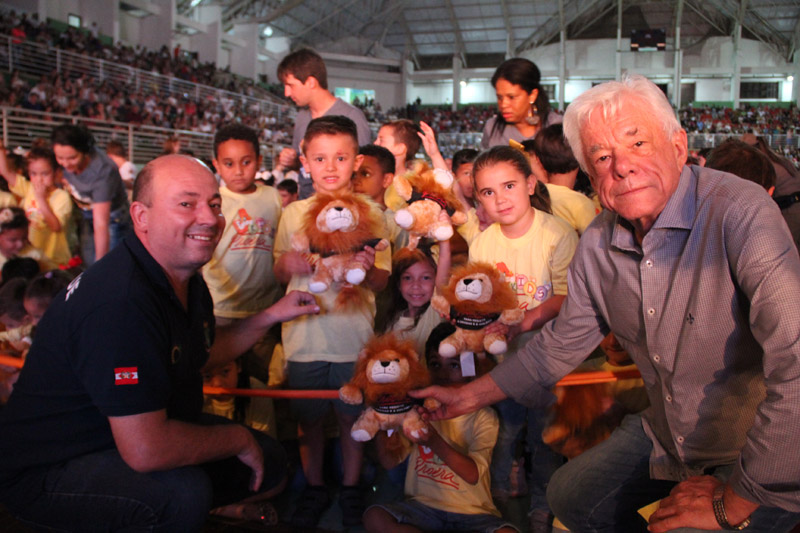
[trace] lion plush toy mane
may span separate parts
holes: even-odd
[[[387,334],[371,339],[359,355],[352,380],[338,390],[340,399],[346,403],[355,405],[366,403],[367,407],[352,427],[350,436],[357,441],[371,440],[379,430],[393,431],[402,427],[406,433],[417,436],[426,431],[426,426],[416,409],[416,401],[408,396],[408,391],[425,387],[431,382],[426,368],[422,366],[411,342],[398,340],[393,334]],[[438,408],[438,402],[429,398],[422,404],[429,409]]]
[[[382,231],[383,225],[382,215],[376,207],[372,206],[366,196],[349,192],[333,194],[316,194],[303,220],[302,230],[292,236],[292,248],[300,252],[319,254],[320,258],[309,281],[309,290],[313,293],[325,292],[334,282],[343,282],[343,298],[337,302],[342,304],[353,296],[347,289],[362,282],[366,276],[366,272],[361,264],[354,260],[355,255],[366,246],[372,246],[378,251],[384,250],[390,245],[386,239],[376,238]]]
[[[520,324],[524,316],[524,311],[519,309],[516,296],[499,271],[486,262],[470,262],[452,270],[450,280],[432,300],[431,304],[437,312],[455,321],[456,331],[440,343],[439,352],[442,357],[452,357],[466,351],[477,353],[488,352],[495,355],[503,354],[507,348],[506,337],[498,333],[485,334],[485,328],[496,321],[508,325]]]

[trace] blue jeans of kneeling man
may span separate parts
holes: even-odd
[[[639,509],[669,495],[670,491],[677,483],[672,481],[652,480],[649,474],[649,462],[652,444],[643,429],[640,415],[628,415],[607,440],[569,461],[552,476],[547,492],[547,499],[554,514],[572,532],[647,532],[647,522],[637,513]],[[800,519],[800,515],[776,508],[762,506],[751,515],[751,525],[744,531],[773,532],[788,532]],[[723,481],[727,479],[732,471],[733,465],[717,467],[712,474]],[[673,531],[686,533],[700,531],[692,528],[681,528]]]

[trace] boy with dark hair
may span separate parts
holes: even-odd
[[[387,187],[391,184],[394,177],[395,163],[394,157],[389,150],[381,146],[369,144],[359,147],[359,154],[363,156],[362,163],[356,173],[353,185],[354,191],[368,195],[385,209],[384,193]]]
[[[420,137],[422,131],[420,127],[410,120],[406,119],[401,119],[385,123],[380,129],[375,144],[386,148],[395,156],[395,173],[400,174],[405,172],[422,145]]]
[[[282,206],[284,208],[298,199],[298,186],[297,182],[291,179],[285,179],[276,185],[276,188],[281,198]]]
[[[211,259],[201,270],[212,296],[217,324],[223,325],[235,322],[257,313],[273,304],[279,297],[282,290],[273,273],[273,250],[275,234],[281,214],[281,199],[275,188],[256,182],[255,175],[260,165],[258,136],[251,128],[238,124],[228,124],[219,129],[214,138],[214,166],[224,182],[220,190],[223,214],[226,222],[225,229]],[[268,342],[257,344],[254,350],[244,356],[249,373],[263,381],[267,381],[269,360],[278,335],[276,327]]]
[[[362,162],[355,175],[353,186],[354,191],[368,195],[383,208],[384,216],[393,252],[408,244],[408,232],[398,226],[394,219],[395,212],[387,207],[385,200],[385,193],[392,183],[395,167],[395,158],[389,150],[381,146],[371,144],[360,147],[359,154],[363,156]]]
[[[329,290],[315,295],[322,313],[309,320],[294,320],[283,324],[282,334],[283,348],[288,365],[288,387],[292,389],[337,389],[351,378],[357,356],[373,332],[375,311],[375,294],[386,286],[391,268],[391,257],[389,247],[381,253],[366,245],[355,257],[367,271],[366,279],[358,288],[364,304],[336,310],[337,290]],[[292,408],[299,421],[299,443],[302,466],[308,484],[291,519],[292,525],[297,528],[313,528],[329,504],[329,495],[324,485],[323,470],[324,443],[323,418],[329,408],[333,406],[339,424],[343,467],[343,477],[339,500],[345,527],[360,524],[363,511],[363,497],[358,486],[364,447],[350,437],[350,430],[360,411],[359,406],[350,406],[338,400],[292,400]],[[311,176],[317,195],[350,190],[354,173],[364,158],[359,154],[356,126],[350,119],[340,116],[324,116],[311,121],[305,132],[301,161]],[[302,288],[307,291],[313,262],[318,261],[318,255],[302,254],[292,250],[291,236],[303,230],[304,220],[313,203],[313,197],[291,203],[283,214],[276,239],[275,254],[275,271],[277,279],[288,286],[287,290]]]

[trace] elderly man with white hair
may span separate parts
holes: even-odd
[[[569,271],[569,293],[560,314],[516,355],[479,380],[454,391],[432,387],[416,395],[437,397],[444,404],[432,417],[451,417],[509,397],[534,406],[549,403],[551,386],[574,368],[612,331],[640,369],[652,405],[640,415],[628,416],[608,440],[565,464],[551,479],[547,497],[556,516],[572,531],[644,531],[740,529],[751,531],[789,531],[800,518],[800,459],[795,447],[800,440],[800,308],[794,296],[800,292],[800,259],[778,208],[760,186],[719,171],[686,165],[688,141],[663,93],[646,78],[634,76],[596,86],[571,103],[564,117],[565,135],[606,209],[584,232]],[[640,507],[660,499],[660,505],[648,524],[636,512]]]

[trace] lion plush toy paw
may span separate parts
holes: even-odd
[[[393,180],[394,189],[407,205],[395,212],[395,222],[402,228],[409,232],[409,241],[408,248],[415,249],[421,237],[425,237],[440,241],[449,240],[453,234],[452,223],[461,224],[467,222],[467,215],[452,189],[453,176],[444,171],[430,169],[425,163],[417,162],[411,172],[396,176]],[[450,221],[442,220],[441,211],[447,211]]]
[[[359,355],[352,380],[338,390],[340,399],[346,403],[355,405],[366,403],[367,407],[352,427],[350,436],[356,441],[366,441],[372,439],[379,430],[392,431],[402,428],[408,434],[417,438],[427,431],[427,426],[415,408],[417,401],[408,395],[409,391],[427,386],[430,381],[427,370],[421,365],[410,341],[399,341],[392,333],[374,338],[367,344]],[[427,408],[433,410],[439,407],[439,403],[430,397],[422,404]]]
[[[509,326],[518,324],[524,319],[524,311],[518,308],[517,298],[499,271],[487,263],[471,262],[453,270],[448,284],[432,299],[431,304],[437,312],[455,321],[456,331],[440,343],[439,354],[443,357],[452,357],[464,352],[503,354],[507,348],[506,336],[497,333],[486,334],[485,328],[496,321]]]
[[[309,282],[309,292],[320,293],[325,291],[335,283],[341,283],[346,287],[360,284],[366,278],[366,271],[354,257],[366,246],[372,246],[377,251],[385,250],[389,245],[388,240],[374,237],[381,232],[382,218],[377,209],[371,206],[365,196],[348,192],[336,194],[316,194],[306,215],[302,231],[292,236],[292,247],[297,252],[320,254]]]

